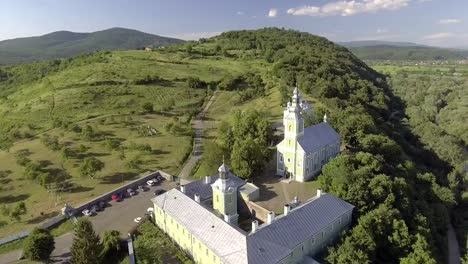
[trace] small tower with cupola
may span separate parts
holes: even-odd
[[[233,224],[237,224],[239,216],[237,210],[237,188],[229,176],[230,172],[228,167],[224,163],[218,168],[219,178],[212,184],[213,196],[213,209],[223,216],[224,220],[229,223]]]

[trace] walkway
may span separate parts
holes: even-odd
[[[448,226],[447,234],[448,244],[448,264],[459,264],[461,256],[460,255],[459,247],[455,232],[453,227],[451,223],[449,223]]]
[[[189,177],[192,170],[198,162],[202,157],[203,152],[202,143],[202,139],[205,126],[205,123],[203,119],[208,111],[210,106],[215,101],[216,91],[211,97],[208,102],[204,108],[197,116],[192,122],[192,126],[195,132],[193,151],[190,157],[186,162],[184,166],[179,175],[180,183],[185,184],[190,181]]]

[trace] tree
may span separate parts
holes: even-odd
[[[153,104],[149,102],[144,103],[142,106],[142,110],[143,108],[144,113],[152,113],[154,111]]]
[[[231,155],[231,164],[233,172],[237,175],[243,178],[251,178],[262,169],[265,161],[265,156],[262,151],[262,145],[256,141],[249,137],[244,140],[239,140],[234,144]]]
[[[77,222],[74,227],[74,237],[72,245],[70,250],[71,252],[71,262],[74,264],[96,264],[100,263],[100,255],[102,251],[102,246],[99,237],[95,232],[93,228],[92,224],[88,219],[84,218],[79,218]]]
[[[101,161],[98,159],[94,157],[86,157],[80,167],[80,172],[81,176],[94,178],[97,172],[101,171],[104,168],[105,164]]]
[[[82,137],[88,140],[93,140],[95,137],[97,133],[94,130],[90,125],[86,125],[85,128],[82,129],[81,134]]]
[[[23,247],[24,258],[25,257],[30,260],[35,261],[41,261],[45,262],[49,260],[51,254],[55,248],[55,242],[53,237],[48,230],[39,228],[35,228],[29,235],[24,242]]]
[[[155,226],[149,222],[146,222],[138,227],[140,234],[134,242],[135,251],[136,257],[139,263],[146,264],[163,264],[164,257],[168,255],[168,251],[165,250],[171,247],[172,243],[168,241],[164,236],[159,229],[155,228]]]
[[[63,146],[60,153],[60,157],[62,161],[66,161],[71,158],[73,157],[73,151],[71,149],[64,146]]]
[[[2,205],[1,210],[2,215],[6,217],[8,217],[13,221],[18,221],[18,223],[21,219],[21,215],[23,215],[27,213],[27,209],[25,203],[22,201],[21,201],[14,206],[13,209],[10,207],[6,205]]]
[[[430,248],[425,238],[419,234],[416,235],[416,240],[413,245],[412,248],[412,252],[405,257],[400,260],[400,264],[435,264],[437,263],[435,259],[431,256],[431,253]]]
[[[187,78],[187,84],[189,88],[195,88],[193,89],[203,88],[207,86],[207,83],[201,80],[197,77],[193,77],[191,76]]]
[[[220,165],[223,162],[224,152],[223,148],[218,144],[214,142],[206,142],[204,148],[203,160],[203,164],[205,165],[209,172],[216,172],[216,170]]]
[[[121,245],[120,232],[115,230],[106,230],[103,235],[102,242],[103,250],[102,248],[101,256],[102,262],[107,263],[117,263],[118,252],[120,251],[121,247]]]

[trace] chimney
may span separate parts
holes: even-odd
[[[285,204],[287,205],[284,205],[284,214],[285,216],[288,215],[291,209],[290,205],[289,204]]]
[[[294,196],[293,202],[296,206],[300,203],[299,202],[298,196]]]
[[[317,189],[317,195],[316,196],[317,198],[322,196],[322,190],[321,189]]]
[[[185,185],[180,185],[180,191],[183,193],[185,193],[186,189],[185,190]]]
[[[252,223],[252,228],[251,232],[254,233],[258,230],[258,220],[254,220]]]
[[[205,184],[210,184],[211,182],[211,176],[205,176]]]
[[[270,224],[274,221],[275,217],[275,213],[272,211],[270,211],[267,216],[267,223]]]
[[[198,203],[200,203],[200,196],[198,193],[194,195],[194,200]]]

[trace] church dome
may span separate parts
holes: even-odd
[[[219,172],[227,173],[229,170],[227,166],[223,163],[218,169],[218,173]]]

